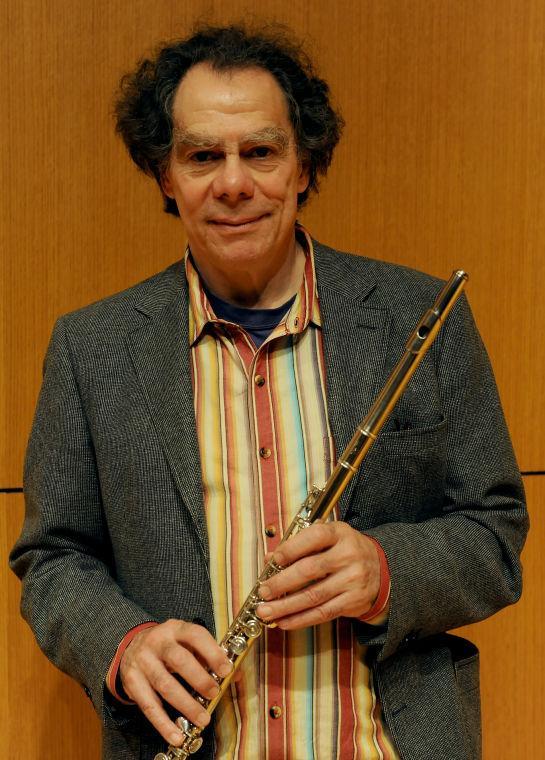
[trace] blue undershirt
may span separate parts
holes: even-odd
[[[271,309],[253,309],[236,306],[225,301],[205,288],[206,294],[217,318],[239,325],[250,335],[257,348],[262,344],[290,309],[295,299],[295,295],[282,305]]]

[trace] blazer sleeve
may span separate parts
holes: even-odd
[[[442,510],[423,522],[389,522],[365,531],[380,543],[387,557],[391,575],[390,612],[387,627],[378,631],[364,625],[359,628],[360,639],[366,643],[379,645],[378,659],[383,660],[404,644],[486,618],[501,608],[518,600],[522,587],[520,556],[528,527],[522,483],[506,426],[489,360],[473,320],[467,301],[464,296],[443,327],[436,363],[437,382],[447,429],[445,483]],[[407,503],[407,513],[411,514],[411,505]]]
[[[26,501],[26,515],[22,533],[11,553],[9,564],[22,581],[21,611],[33,631],[42,650],[55,665],[81,683],[104,722],[119,725],[130,721],[136,708],[117,709],[112,697],[105,690],[105,676],[119,644],[128,630],[153,618],[124,595],[115,581],[115,564],[101,502],[101,493],[92,443],[74,372],[62,317],[56,324],[44,364],[44,378],[27,452],[24,481]]]

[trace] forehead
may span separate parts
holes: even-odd
[[[173,102],[173,118],[177,127],[190,128],[200,127],[205,129],[209,126],[246,124],[250,121],[253,125],[268,126],[280,126],[286,129],[290,129],[290,123],[286,99],[284,93],[274,77],[266,70],[256,67],[223,71],[217,71],[205,63],[200,63],[190,69],[179,84]]]

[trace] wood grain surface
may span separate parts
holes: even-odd
[[[470,271],[469,296],[491,355],[522,470],[545,470],[544,413],[545,342],[541,337],[545,324],[545,260],[541,253],[545,240],[545,4],[540,0],[480,2],[364,1],[330,3],[277,1],[268,4],[271,17],[288,23],[310,41],[309,45],[344,114],[348,128],[322,192],[301,215],[317,238],[339,247],[413,266],[446,277],[454,267]],[[2,229],[3,390],[0,414],[0,485],[20,486],[24,447],[39,386],[42,359],[54,320],[60,314],[128,286],[181,257],[185,236],[179,222],[162,214],[157,188],[132,167],[112,129],[111,99],[120,75],[159,39],[183,33],[200,13],[216,21],[244,17],[242,2],[174,4],[163,0],[152,3],[96,0],[76,6],[67,0],[4,0],[1,12],[4,65],[0,68],[4,105],[0,133],[5,150],[2,157]]]
[[[459,266],[470,272],[468,295],[490,353],[522,470],[545,473],[545,259],[545,3],[541,0],[379,0],[341,0],[336,2],[269,0],[266,18],[286,23],[305,39],[348,124],[329,176],[301,218],[317,238],[336,247],[412,266],[443,277]],[[69,0],[5,0],[0,5],[0,84],[2,95],[0,174],[0,490],[21,486],[24,451],[40,383],[42,360],[54,321],[61,314],[127,287],[182,256],[185,240],[181,222],[163,214],[157,188],[133,168],[113,130],[112,99],[119,77],[159,40],[185,34],[197,17],[221,23],[256,15],[246,1],[101,0],[75,4]],[[533,533],[526,554],[526,596],[520,605],[475,628],[474,638],[482,644],[486,760],[507,760],[541,756],[535,730],[543,713],[542,560],[538,542],[544,539],[538,504],[543,500],[545,477],[526,478],[534,513]],[[54,746],[82,759],[98,757],[97,729],[86,699],[77,686],[46,663],[16,612],[17,584],[2,564],[0,592],[8,611],[0,628],[4,654],[0,671],[4,684],[0,737],[16,755],[38,743],[45,759],[60,757]],[[19,495],[0,494],[2,546],[7,547],[18,532],[22,509]],[[523,714],[528,724],[522,733],[509,733],[510,721]],[[78,750],[83,735],[86,749]]]
[[[7,568],[7,555],[19,533],[24,513],[23,495],[19,494],[0,494],[1,585],[2,612],[0,670],[3,687],[0,691],[0,742],[4,756],[44,760],[58,760],[62,758],[76,758],[80,760],[97,760],[100,756],[100,724],[90,702],[78,684],[53,666],[39,649],[30,629],[19,613],[20,582]]]
[[[488,620],[455,631],[474,641],[481,650],[481,680],[483,735],[483,760],[520,760],[524,758],[535,760],[543,757],[543,741],[541,732],[545,710],[543,687],[545,680],[545,629],[543,623],[545,615],[543,548],[545,544],[545,524],[543,518],[543,504],[545,500],[545,477],[529,476],[524,478],[531,523],[531,530],[522,556],[524,572],[524,588],[522,598],[516,605],[503,610]]]

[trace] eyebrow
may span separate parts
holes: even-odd
[[[203,149],[224,148],[226,143],[221,139],[215,137],[207,133],[200,133],[175,127],[173,144],[174,150],[178,151],[182,148],[199,148]],[[286,151],[290,142],[289,136],[284,129],[277,127],[267,127],[244,135],[241,140],[241,144],[267,142],[276,144],[282,152]]]

